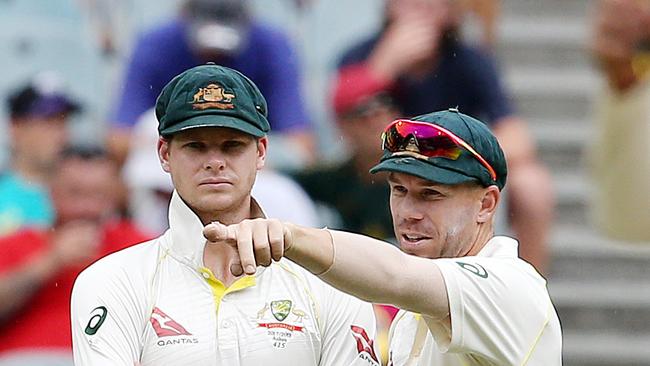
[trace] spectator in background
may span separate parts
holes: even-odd
[[[11,148],[10,167],[0,172],[0,235],[7,234],[23,226],[48,226],[54,218],[46,187],[53,168],[53,163],[68,139],[66,123],[71,114],[79,109],[79,104],[63,91],[62,82],[54,73],[44,73],[36,76],[30,82],[13,92],[7,99],[7,107],[9,114],[9,131]]]
[[[173,190],[173,186],[170,176],[161,169],[157,153],[156,146],[158,140],[157,123],[154,109],[152,108],[143,114],[133,127],[131,136],[130,147],[125,163],[122,169],[122,176],[128,192],[129,211],[134,221],[140,226],[156,234],[161,234],[168,229],[168,208]]]
[[[591,48],[600,70],[607,83],[605,90],[599,96],[595,103],[596,137],[590,149],[590,159],[595,195],[593,203],[595,221],[598,228],[611,237],[622,240],[650,242],[650,78],[650,2],[631,0],[601,0],[596,7]]]
[[[56,166],[51,184],[51,196],[56,215],[55,223],[48,229],[25,229],[0,239],[1,254],[0,259],[0,365],[59,365],[68,360],[72,365],[70,318],[70,296],[74,280],[81,270],[95,260],[107,254],[150,238],[129,222],[115,219],[116,196],[114,182],[119,179],[116,167],[103,150],[94,148],[73,148],[65,150]]]
[[[311,160],[313,141],[301,91],[301,79],[296,53],[286,35],[279,30],[253,19],[247,0],[185,0],[178,17],[142,35],[137,42],[126,70],[123,84],[113,116],[114,128],[109,142],[112,150],[122,159],[126,156],[129,142],[129,132],[139,116],[154,105],[157,97],[165,84],[182,71],[207,62],[213,62],[236,69],[249,76],[253,80],[268,99],[270,113],[269,118],[273,130],[285,137],[294,150],[292,156],[298,160]]]
[[[384,25],[380,32],[345,52],[340,65],[338,78],[347,90],[348,99],[353,95],[370,95],[386,90],[395,95],[398,106],[407,117],[422,114],[432,110],[456,107],[462,112],[477,117],[490,125],[505,151],[509,163],[508,213],[509,223],[515,235],[521,242],[520,255],[542,272],[546,269],[548,258],[547,237],[553,214],[554,198],[549,174],[537,159],[534,143],[524,121],[515,115],[508,101],[492,58],[480,50],[468,47],[457,36],[459,10],[458,3],[447,0],[387,0]]]
[[[337,116],[337,125],[350,152],[350,157],[343,162],[335,165],[317,166],[295,174],[296,179],[314,200],[332,209],[339,217],[328,225],[329,227],[362,233],[380,239],[394,241],[391,217],[388,204],[389,188],[385,178],[382,174],[370,174],[368,170],[375,165],[382,154],[380,136],[388,121],[396,119],[400,114],[387,93],[380,93],[369,95],[348,95],[349,88],[345,84],[339,83],[334,88],[334,106]]]

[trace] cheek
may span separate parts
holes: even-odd
[[[457,236],[467,231],[471,232],[476,223],[475,212],[471,208],[467,208],[463,210],[456,209],[455,214],[445,217],[447,226],[447,233],[451,236]],[[455,212],[450,210],[449,212]]]

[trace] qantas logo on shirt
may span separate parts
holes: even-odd
[[[351,330],[353,335],[356,340],[357,346],[357,350],[360,356],[370,363],[374,364],[378,364],[378,359],[375,353],[373,342],[369,337],[367,333],[364,328],[358,326],[352,325]]]
[[[150,321],[159,339],[156,343],[160,347],[172,345],[191,344],[195,344],[199,343],[198,338],[194,337],[181,325],[157,307],[156,306],[153,310]],[[166,337],[175,337],[173,338],[164,338]]]
[[[156,306],[153,310],[150,321],[158,337],[179,336],[191,336],[192,334],[188,332],[185,328],[170,317],[157,307]]]

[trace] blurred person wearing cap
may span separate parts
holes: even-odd
[[[237,248],[241,263],[232,270],[253,273],[256,265],[264,267],[280,253],[341,290],[373,303],[392,304],[401,308],[391,327],[389,365],[527,365],[536,366],[561,365],[562,338],[560,324],[543,278],[531,265],[518,257],[518,241],[504,236],[494,236],[493,221],[508,174],[505,155],[495,137],[483,123],[454,109],[417,116],[411,119],[398,119],[388,125],[382,135],[383,156],[371,172],[387,172],[390,186],[390,205],[395,232],[401,251],[390,244],[362,235],[334,230],[306,228],[276,220],[252,219],[237,224],[213,223],[207,225],[203,233],[212,245]]]
[[[449,0],[386,0],[385,19],[382,29],[376,34],[346,51],[341,59],[337,78],[341,92],[337,91],[337,114],[345,113],[352,102],[361,96],[388,90],[395,96],[396,103],[404,116],[414,116],[433,110],[456,106],[467,114],[480,118],[488,124],[501,143],[507,156],[510,170],[510,183],[506,194],[508,223],[513,233],[521,242],[520,255],[542,272],[546,270],[549,257],[547,241],[553,214],[555,201],[549,172],[536,157],[536,147],[525,122],[515,114],[508,100],[493,58],[483,50],[468,46],[459,37],[460,2]]]
[[[606,83],[594,102],[595,136],[589,148],[589,163],[594,189],[592,213],[596,227],[607,236],[623,241],[650,243],[650,137],[650,1],[624,0],[600,0],[595,7],[590,49]]]
[[[35,76],[31,81],[12,92],[6,100],[9,117],[9,129],[11,149],[9,167],[0,171],[0,235],[9,233],[23,226],[33,226],[46,227],[53,221],[53,213],[46,186],[53,171],[54,161],[68,140],[66,124],[70,116],[80,108],[79,104],[68,94],[64,90],[63,83],[57,75],[52,73],[43,73]]]
[[[69,320],[70,308],[70,297],[74,280],[84,267],[104,255],[151,238],[128,221],[119,219],[115,213],[116,199],[114,183],[118,178],[116,167],[103,149],[91,147],[72,147],[64,150],[53,165],[53,174],[49,185],[55,214],[54,223],[44,228],[24,228],[0,239],[1,254],[0,259],[0,366],[23,365],[53,366],[72,365],[71,329]]]
[[[225,66],[233,68],[249,76],[267,97],[270,108],[269,120],[275,135],[288,143],[287,149],[294,149],[291,155],[296,161],[291,164],[303,164],[310,161],[313,150],[313,138],[301,88],[302,80],[297,53],[288,36],[279,29],[261,22],[253,17],[247,0],[184,0],[177,17],[141,35],[135,44],[123,78],[111,119],[113,126],[109,142],[112,150],[121,160],[126,156],[131,128],[143,113],[154,106],[157,97],[165,85],[175,76],[185,70],[210,61]]]
[[[234,275],[230,268],[238,265],[238,254],[233,248],[208,244],[202,234],[205,224],[216,221],[232,224],[246,219],[266,216],[250,193],[258,171],[264,167],[267,154],[269,125],[267,104],[261,92],[251,80],[234,69],[209,64],[192,68],[178,75],[164,87],[156,105],[159,137],[157,148],[159,161],[164,171],[170,174],[174,187],[169,209],[169,230],[156,239],[111,255],[93,264],[78,277],[72,293],[72,318],[74,359],[76,364],[149,365],[339,365],[379,365],[374,346],[375,320],[371,305],[334,289],[292,262],[284,259],[258,271]]]
[[[362,233],[378,239],[394,241],[388,202],[388,186],[384,177],[370,174],[369,170],[382,154],[377,147],[379,143],[378,137],[385,126],[386,122],[397,118],[400,114],[390,95],[384,92],[373,95],[364,96],[352,102],[355,106],[337,118],[337,126],[344,139],[346,147],[349,151],[349,157],[343,161],[327,165],[316,165],[292,175],[316,202],[332,210],[335,217],[328,223],[328,227]]]

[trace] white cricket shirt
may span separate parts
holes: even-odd
[[[143,366],[176,365],[288,366],[295,365],[377,365],[374,346],[375,320],[371,305],[334,289],[296,264],[284,259],[266,268],[259,268],[254,276],[241,277],[227,289],[203,264],[204,238],[202,234],[203,224],[174,191],[170,206],[170,229],[159,238],[107,256],[86,269],[77,279],[72,294],[72,324],[74,360],[76,365],[118,365],[133,366],[136,360]]]
[[[516,240],[505,237],[493,237],[476,257],[435,259],[443,275],[449,298],[451,322],[451,330],[430,318],[403,311],[398,313],[391,327],[389,365],[453,366],[484,365],[504,365],[552,366],[561,365],[561,333],[560,324],[546,287],[546,282],[530,264],[518,258]]]

